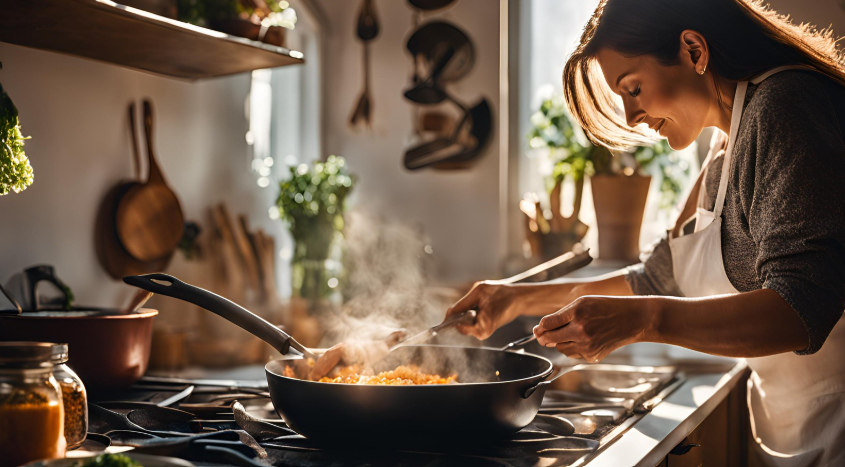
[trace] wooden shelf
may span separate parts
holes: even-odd
[[[303,53],[191,25],[105,0],[1,0],[0,5],[0,41],[88,58],[175,78],[194,80],[235,74],[253,70],[303,63]]]

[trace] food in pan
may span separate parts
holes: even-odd
[[[318,382],[356,384],[385,385],[418,385],[441,384],[457,383],[457,375],[451,375],[447,377],[443,377],[437,374],[428,374],[423,372],[417,367],[413,365],[402,365],[393,370],[381,372],[377,374],[373,375],[362,374],[362,368],[357,365],[340,369],[336,377],[323,377]]]
[[[402,365],[393,370],[385,371],[375,374],[366,370],[360,365],[352,365],[335,370],[332,375],[320,378],[318,382],[370,385],[418,385],[449,384],[458,383],[456,373],[446,377],[437,374],[430,374],[422,372],[416,365]],[[295,371],[289,366],[285,368],[284,375],[288,377],[296,377]]]

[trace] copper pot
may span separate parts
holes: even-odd
[[[0,315],[0,341],[30,341],[67,343],[69,347],[69,363],[78,374],[89,389],[96,390],[126,387],[137,381],[146,371],[150,354],[153,318],[159,313],[155,310],[143,308],[133,313],[121,314],[116,310],[87,310],[26,312],[16,315]]]
[[[69,363],[82,379],[89,391],[129,386],[138,380],[146,371],[150,353],[153,319],[159,312],[155,310],[130,308],[126,311],[89,307],[66,307],[71,301],[70,289],[58,278],[53,267],[48,265],[38,265],[26,269],[20,274],[14,275],[5,288],[0,285],[0,291],[15,307],[10,310],[0,310],[0,341],[25,341],[67,343],[69,347]],[[52,297],[43,294],[45,288],[60,292]]]

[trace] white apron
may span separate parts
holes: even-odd
[[[845,466],[845,326],[839,321],[819,352],[808,356],[799,356],[791,352],[766,357],[746,359],[753,372],[748,382],[748,404],[751,415],[754,454],[763,465],[798,467]],[[697,297],[738,293],[727,277],[724,267],[721,246],[722,210],[724,206],[734,147],[743,110],[748,82],[740,82],[737,87],[733,105],[730,133],[724,155],[720,183],[713,211],[708,211],[702,204],[706,190],[706,171],[710,161],[721,153],[717,147],[712,147],[702,170],[694,233],[670,239],[675,281],[686,297]],[[755,85],[777,72],[804,67],[781,67],[762,74],[751,81]],[[723,141],[724,136],[721,132],[714,142]]]

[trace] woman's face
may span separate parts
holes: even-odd
[[[688,56],[675,65],[664,66],[651,56],[627,57],[613,50],[603,49],[596,55],[608,86],[622,98],[627,124],[632,127],[644,123],[667,139],[671,147],[676,150],[688,147],[698,136],[704,127],[713,125],[713,101],[712,84],[708,73],[702,76],[698,72],[696,66]]]

